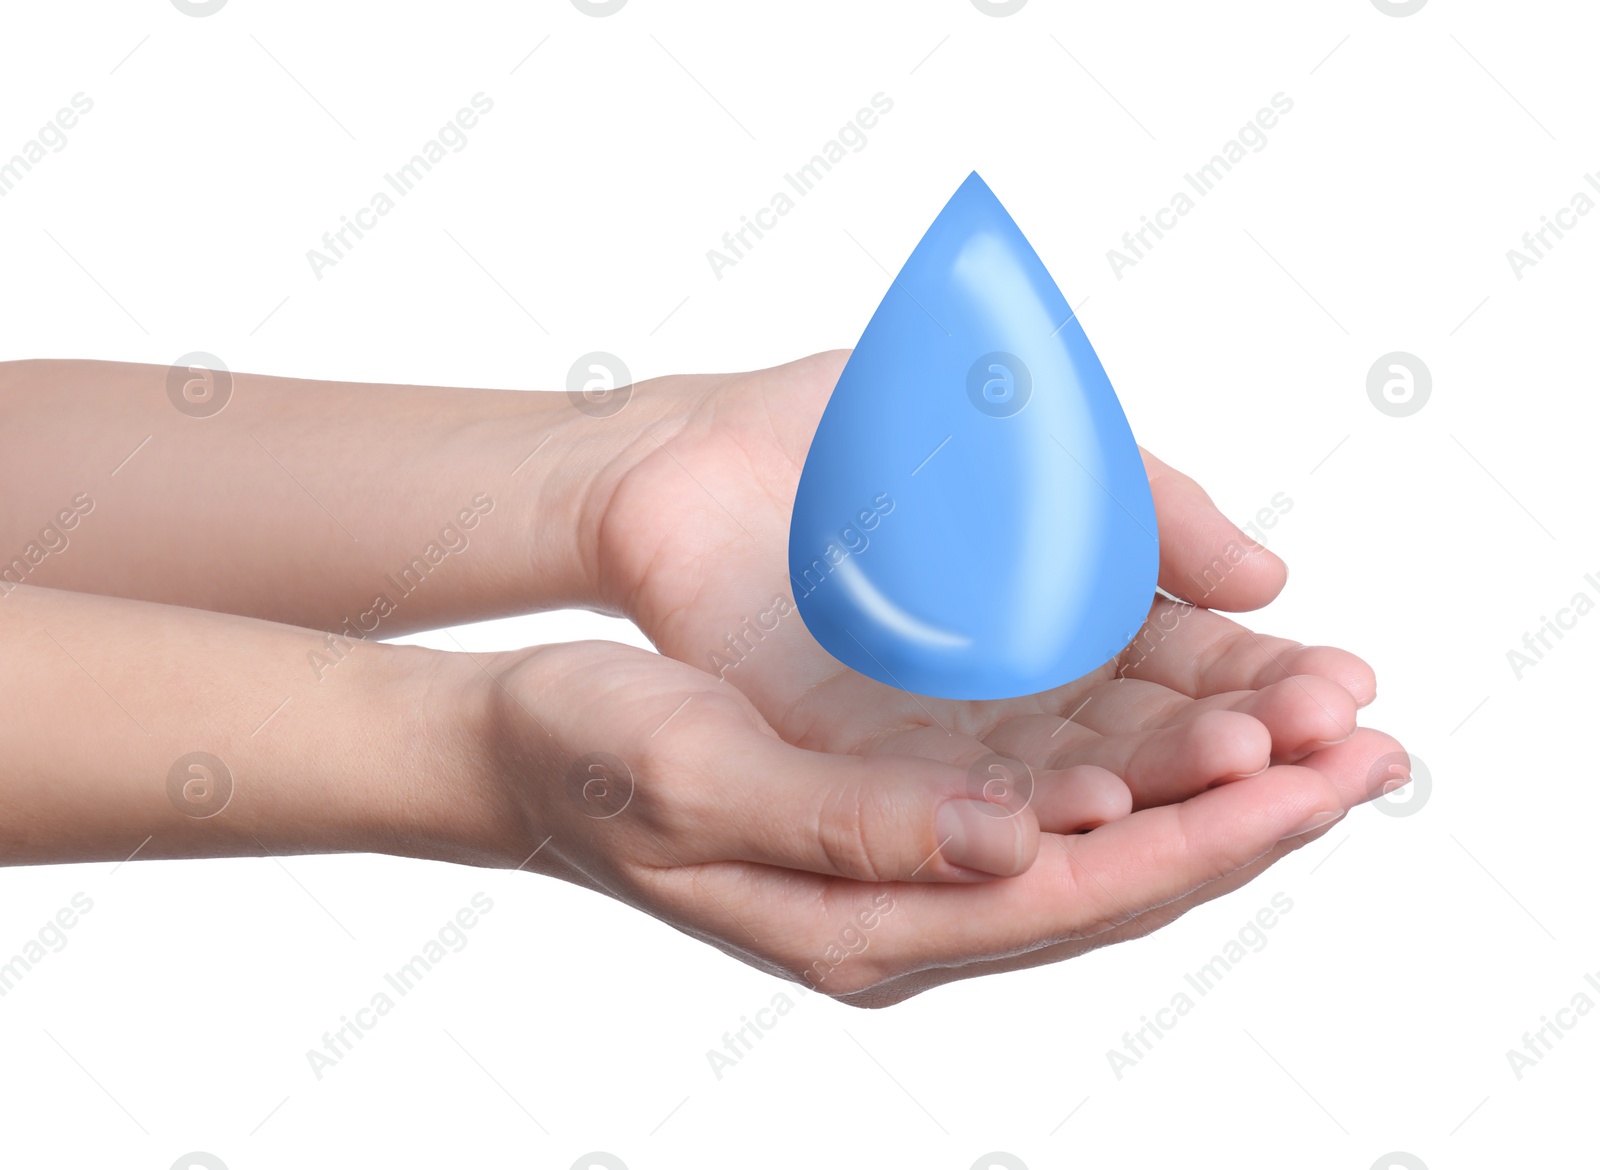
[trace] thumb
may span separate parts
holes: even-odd
[[[856,757],[809,751],[779,741],[750,746],[750,760],[729,762],[752,782],[739,785],[727,818],[731,836],[720,844],[743,860],[864,881],[971,881],[1020,874],[1034,862],[1039,846],[1039,824],[1025,797],[992,781],[974,782],[965,768],[936,761],[898,756]]]
[[[1287,565],[1255,538],[1226,518],[1199,484],[1146,451],[1141,451],[1159,524],[1160,550],[1159,587],[1174,597],[1215,610],[1242,611],[1262,608],[1280,593],[1287,579]],[[1269,527],[1292,506],[1292,500],[1280,506],[1274,496],[1273,506],[1259,510],[1256,517]]]

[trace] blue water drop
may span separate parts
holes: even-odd
[[[975,171],[965,180],[923,236],[875,312],[832,392],[802,470],[791,522],[788,560],[797,606],[809,631],[837,660],[872,678],[913,693],[952,699],[996,699],[1036,693],[1083,676],[1121,652],[1141,626],[1154,596],[1158,567],[1157,525],[1149,485],[1133,434],[1101,363],[1059,289],[1016,224]]]

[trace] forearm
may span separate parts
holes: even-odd
[[[593,541],[606,472],[644,442],[637,406],[626,418],[594,418],[575,409],[565,394],[323,382],[234,373],[224,408],[207,414],[218,398],[185,413],[181,389],[170,393],[168,367],[85,361],[0,362],[0,589],[2,595],[20,582],[243,614],[369,638],[536,609],[596,604]],[[197,393],[221,393],[201,381]]]
[[[322,638],[312,631],[226,615],[22,586],[0,603],[0,864],[325,852],[383,852],[480,864],[517,864],[518,814],[497,796],[480,742],[489,680],[466,655],[373,644],[355,645],[334,670],[318,676],[307,660]]]

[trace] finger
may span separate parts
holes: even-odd
[[[1068,942],[1054,944],[1010,956],[954,966],[932,967],[887,979],[838,998],[856,1007],[890,1007],[932,988],[960,980],[1042,966],[1071,959],[1114,944],[1142,938],[1174,922],[1193,909],[1244,887],[1286,856],[1319,839],[1338,824],[1334,822],[1322,828],[1279,842],[1261,857],[1170,902],[1144,912],[1114,927]]]
[[[1254,691],[1244,691],[1197,701],[1195,706],[1207,710],[1212,703],[1258,720],[1270,734],[1273,761],[1281,763],[1297,762],[1317,751],[1347,741],[1356,730],[1357,708],[1354,698],[1340,685],[1320,676],[1297,675]]]
[[[968,793],[1012,807],[1031,805],[1043,832],[1067,834],[1085,831],[1132,812],[1134,798],[1123,778],[1100,767],[1075,767],[1068,764],[1037,765],[1037,761],[995,748],[990,741],[925,727],[902,732],[886,739],[875,750],[922,758],[937,759],[968,768]]]
[[[880,944],[852,969],[841,969],[831,975],[825,989],[848,1003],[874,1007],[895,1004],[932,987],[957,980],[1062,961],[1108,945],[1141,937],[1176,920],[1191,909],[1241,888],[1285,856],[1321,838],[1340,822],[1335,821],[1276,842],[1258,857],[1171,900],[1138,912],[1119,923],[1063,941],[1037,946],[1022,945],[999,957],[921,965],[909,970],[895,965],[902,958]],[[1346,807],[1382,792],[1383,782],[1370,783],[1375,763],[1400,750],[1395,740],[1381,732],[1361,728],[1348,742],[1315,754],[1319,767]],[[939,912],[941,896],[962,898],[981,893],[990,902],[995,894],[1030,879],[1026,877],[984,888],[897,891],[897,907],[905,922],[904,935],[916,933],[916,922],[931,928],[929,918]],[[959,911],[967,916],[981,911],[973,907]],[[1276,773],[1304,771],[1299,768],[1279,768]]]
[[[1375,678],[1371,667],[1355,655],[1334,647],[1306,646],[1290,640],[1259,634],[1207,609],[1158,598],[1146,623],[1120,658],[1118,676],[1151,681],[1196,698],[1227,691],[1254,690],[1294,675],[1316,674],[1344,687],[1361,707],[1375,698]]]
[[[1199,605],[1226,610],[1251,610],[1265,605],[1280,593],[1288,575],[1283,561],[1224,517],[1198,483],[1141,449],[1157,515],[1160,538],[1160,587],[1168,593]]]
[[[1043,833],[1063,835],[1082,833],[1129,815],[1134,809],[1134,795],[1128,784],[1112,770],[1086,764],[1047,770],[1036,770],[1032,806]]]
[[[765,736],[722,754],[718,762],[728,775],[754,778],[732,786],[718,785],[702,821],[717,828],[701,842],[699,860],[743,860],[862,881],[972,881],[1021,873],[1035,860],[1039,840],[1038,819],[1023,801],[984,800],[981,786],[974,790],[968,769],[937,761],[889,755],[858,757],[806,751]]]
[[[1080,938],[1131,920],[1148,910],[1180,898],[1268,853],[1283,838],[1299,835],[1343,812],[1339,791],[1318,772],[1301,766],[1276,766],[1256,777],[1212,789],[1178,805],[1144,809],[1079,837],[1044,836],[1037,860],[1028,871],[1007,881],[938,889],[907,887],[897,896],[907,911],[887,924],[878,962],[903,970],[1010,955]]]
[[[1047,717],[1025,717],[1010,721],[985,740],[1002,750],[1043,752],[1042,765],[1051,769],[1088,764],[1110,771],[1123,779],[1130,789],[1136,809],[1183,800],[1214,785],[1260,773],[1270,762],[1272,743],[1270,732],[1255,717],[1235,711],[1217,709],[1197,712],[1170,725],[1104,736],[1080,727],[1077,733],[1055,734],[1039,743]]]
[[[1257,690],[1224,691],[1195,700],[1154,681],[1126,678],[1101,683],[1074,707],[1071,722],[1050,716],[1019,717],[1006,723],[984,739],[998,750],[1012,751],[1031,763],[1043,764],[1047,750],[1057,743],[1075,744],[1087,731],[1108,737],[1133,735],[1161,727],[1175,727],[1210,711],[1235,711],[1259,720],[1271,735],[1273,762],[1293,762],[1311,751],[1345,740],[1356,727],[1357,704],[1346,688],[1319,675],[1295,675]]]
[[[1256,719],[1269,734],[1273,762],[1292,763],[1310,752],[1343,741],[1355,730],[1357,714],[1355,699],[1341,686],[1319,675],[1296,675],[1256,690],[1228,691],[1193,700],[1157,683],[1130,678],[1102,685],[1080,709],[1075,722],[1105,737],[1125,737],[1159,728],[1175,728],[1209,713],[1230,711]],[[1049,718],[1043,717],[1031,725],[1028,742],[1014,745],[1019,752],[1037,743]],[[1077,739],[1058,722],[1050,733],[1053,741],[1071,743]],[[995,743],[992,735],[985,742]]]
[[[1408,782],[1410,778],[1409,758],[1399,741],[1384,732],[1370,728],[1358,728],[1348,740],[1309,754],[1298,763],[1302,766],[1315,768],[1334,784],[1346,808],[1377,799]]]

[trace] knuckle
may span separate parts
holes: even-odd
[[[872,827],[875,821],[872,795],[860,784],[850,784],[834,789],[823,802],[818,815],[818,843],[830,866],[846,877],[870,882],[891,880],[879,864]]]
[[[696,722],[685,718],[702,696],[697,696],[672,723],[684,720],[683,727],[669,725],[640,747],[637,803],[642,817],[657,831],[672,837],[699,836],[727,808],[729,783],[745,782],[736,769],[707,746],[717,741]]]

